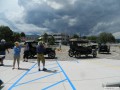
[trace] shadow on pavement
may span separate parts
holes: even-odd
[[[26,71],[31,69],[21,68],[19,68],[19,70],[26,70]]]
[[[87,56],[82,56],[75,59],[91,59],[98,58],[100,57],[95,57],[89,56],[85,57]]]
[[[47,70],[43,72],[53,73],[56,73],[58,71],[56,70]]]
[[[4,65],[4,67],[12,67],[12,65]]]
[[[51,59],[53,58],[45,57],[45,59]],[[57,59],[57,57],[56,57],[52,59]]]
[[[3,90],[1,89],[5,86],[0,86],[0,90]]]
[[[112,53],[108,53],[103,52],[99,53],[100,54],[110,55]]]

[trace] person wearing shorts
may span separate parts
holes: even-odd
[[[42,42],[39,42],[37,48],[36,49],[37,55],[38,67],[38,71],[42,70],[40,68],[40,60],[42,62],[43,66],[43,71],[44,71],[48,70],[45,68],[45,61],[44,54],[45,50],[44,46]]]

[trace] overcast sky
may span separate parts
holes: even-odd
[[[0,25],[2,25],[9,26],[13,31],[20,32],[24,32],[27,34],[42,34],[46,32],[49,33],[56,32],[54,33],[63,32],[73,34],[90,35],[96,35],[102,32],[109,32],[113,34],[116,38],[120,38],[120,0],[11,0],[0,0]]]

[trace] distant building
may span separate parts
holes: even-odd
[[[25,40],[36,40],[41,36],[38,35],[26,35]]]
[[[64,33],[56,33],[52,35],[55,39],[55,42],[58,43],[67,43],[69,40],[69,35],[68,35]]]
[[[53,34],[48,34],[48,38],[51,38],[49,37],[53,36],[55,40],[55,43],[60,43],[65,44],[69,42],[69,35],[64,33],[51,33]],[[44,36],[42,35],[39,37],[42,38]]]

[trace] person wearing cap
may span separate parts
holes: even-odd
[[[44,56],[45,48],[42,42],[38,42],[38,44],[36,48],[37,55],[38,67],[38,71],[42,70],[40,68],[40,61],[42,61],[43,67],[43,71],[44,71],[48,70],[45,68],[45,60]]]
[[[3,57],[0,58],[0,62],[1,62],[0,66],[3,66],[4,65],[3,60],[5,59],[6,51],[6,49],[9,54],[9,51],[7,47],[6,42],[4,39],[2,39],[0,45],[0,55]]]
[[[21,46],[20,47],[19,42],[15,42],[15,45],[13,49],[14,51],[14,55],[13,68],[12,69],[16,68],[15,67],[16,60],[17,60],[18,68],[19,70],[20,66],[19,68],[20,58]]]

